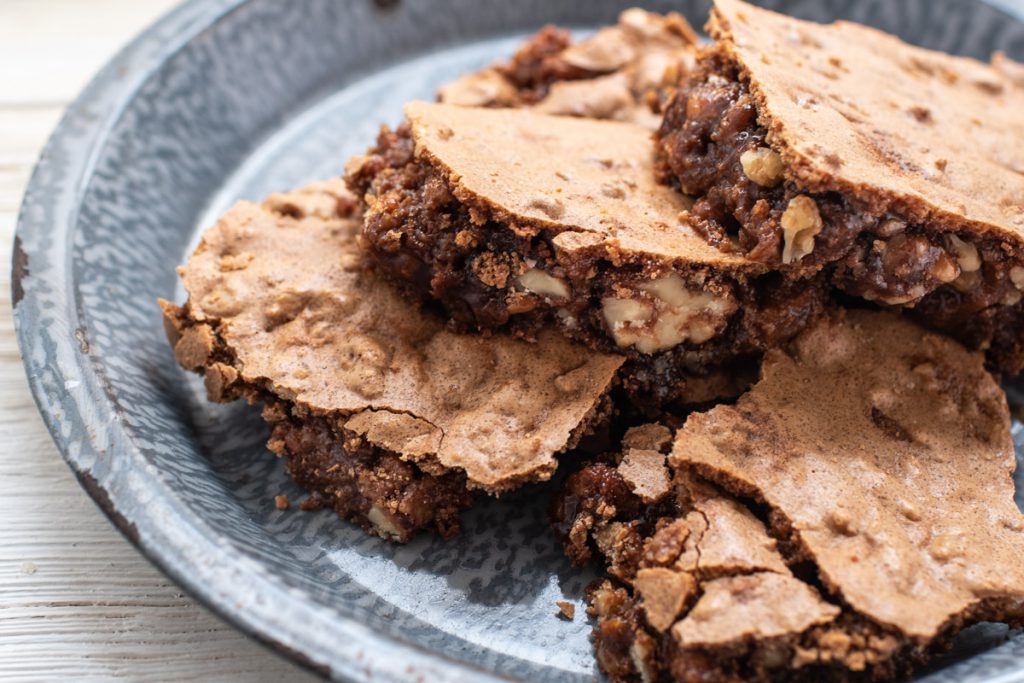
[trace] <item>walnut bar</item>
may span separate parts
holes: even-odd
[[[740,377],[744,368],[763,351],[788,339],[819,313],[828,294],[818,278],[788,282],[772,274],[761,276],[764,266],[739,256],[723,255],[678,218],[687,205],[675,191],[654,182],[649,131],[635,125],[538,114],[530,111],[470,108],[415,102],[406,106],[408,123],[393,131],[383,130],[376,148],[349,163],[348,183],[366,203],[363,244],[379,272],[419,299],[438,302],[456,328],[475,331],[509,330],[527,339],[552,326],[597,350],[625,353],[631,358],[623,373],[625,387],[657,404],[678,398],[689,402],[711,399],[729,382],[712,380],[695,390],[693,377]]]
[[[659,176],[694,200],[690,213],[692,222],[709,243],[728,253],[741,254],[794,278],[820,272],[838,292],[886,307],[906,308],[925,325],[952,335],[974,348],[987,349],[991,367],[1014,375],[1024,367],[1024,157],[1024,90],[1015,86],[1004,58],[993,66],[908,46],[895,38],[861,26],[841,22],[827,26],[792,19],[734,0],[717,0],[708,29],[717,42],[706,50],[668,106],[657,136]]]

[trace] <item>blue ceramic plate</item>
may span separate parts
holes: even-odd
[[[331,678],[360,681],[590,680],[597,675],[584,618],[569,622],[554,618],[555,600],[577,601],[590,577],[569,568],[544,520],[549,484],[480,505],[466,516],[463,535],[448,544],[424,537],[403,548],[383,543],[325,513],[277,512],[271,501],[276,493],[301,494],[263,446],[267,434],[254,410],[242,405],[215,406],[205,402],[199,382],[174,366],[154,300],[161,296],[183,301],[174,273],[202,229],[239,197],[251,199],[340,173],[346,158],[367,148],[381,122],[396,122],[406,99],[431,97],[437,84],[510,52],[520,36],[548,22],[584,29],[613,21],[627,3],[610,0],[376,0],[193,0],[151,27],[103,70],[70,109],[43,153],[24,201],[15,248],[14,295],[20,343],[36,400],[55,440],[83,485],[127,536],[173,579],[238,627]],[[843,17],[882,27],[918,44],[984,58],[997,48],[1024,59],[1024,25],[989,5],[965,0],[811,0],[770,3],[795,15],[822,20]],[[962,638],[954,655],[926,680],[1015,680],[1024,675],[1024,636],[982,625]],[[651,10],[679,9],[699,26],[708,11],[704,1],[647,2]],[[1003,0],[1004,10],[1022,15],[1022,7]]]

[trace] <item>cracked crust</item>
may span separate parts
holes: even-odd
[[[660,120],[655,111],[662,98],[664,85],[674,82],[693,65],[699,37],[681,15],[674,13],[662,15],[634,8],[622,12],[616,25],[601,29],[588,38],[574,43],[569,32],[548,26],[524,42],[510,61],[495,64],[479,72],[469,74],[441,87],[437,101],[460,106],[530,108],[543,113],[630,122],[654,130]]]
[[[816,564],[824,584],[858,612],[923,644],[964,619],[1024,617],[1024,519],[1013,501],[1015,460],[1006,397],[982,365],[982,359],[955,343],[888,314],[851,311],[826,320],[797,339],[790,354],[772,351],[765,359],[761,381],[735,404],[692,415],[677,437],[671,460],[674,467],[691,469],[737,493],[765,502],[803,556]]]
[[[823,597],[816,588],[793,575],[765,526],[742,503],[708,483],[683,475],[675,478],[673,495],[652,505],[641,486],[630,482],[627,449],[616,468],[609,462],[589,465],[570,477],[554,506],[554,516],[571,558],[579,563],[596,554],[614,580],[599,581],[588,590],[589,614],[597,618],[594,636],[597,659],[612,681],[697,680],[771,680],[797,652],[819,652],[819,629],[831,627],[842,611]],[[657,434],[667,429],[659,424],[641,427],[642,434]]]
[[[939,221],[977,234],[995,235],[1020,247],[1024,244],[1024,118],[1024,91],[1014,87],[1004,68],[994,69],[984,63],[911,46],[890,35],[848,21],[824,25],[794,19],[735,0],[716,0],[709,31],[739,65],[756,99],[759,119],[769,130],[768,141],[781,155],[792,180],[815,192],[839,191],[870,206],[895,207],[911,222]],[[885,79],[886,88],[873,87],[879,77]]]
[[[548,478],[556,466],[555,454],[569,448],[608,414],[608,394],[622,358],[589,352],[554,333],[544,334],[534,346],[503,336],[482,339],[449,333],[441,321],[419,311],[363,269],[355,241],[359,220],[353,216],[354,202],[339,180],[269,197],[262,205],[240,202],[209,230],[181,273],[190,300],[182,309],[163,302],[178,360],[184,367],[204,373],[211,400],[230,400],[239,396],[273,405],[268,418],[276,425],[271,447],[298,462],[305,456],[312,471],[349,451],[362,452],[361,465],[350,473],[355,489],[376,490],[374,463],[394,462],[395,472],[380,472],[383,480],[456,479],[460,506],[468,504],[468,489],[499,493],[528,482]],[[407,527],[430,515],[401,510],[393,487],[381,495],[389,507],[362,511],[366,521],[385,535],[407,539]],[[315,487],[339,488],[329,477],[315,474],[304,477]],[[389,513],[402,513],[400,525]]]
[[[959,630],[979,620],[1024,624],[1024,519],[1013,501],[1013,452],[1005,398],[977,355],[889,313],[853,312],[834,314],[797,338],[790,351],[769,353],[760,382],[734,405],[692,414],[676,433],[668,463],[673,476],[673,494],[651,503],[643,481],[631,475],[626,454],[605,457],[571,475],[552,509],[555,525],[573,562],[582,563],[596,557],[610,578],[598,582],[588,593],[598,661],[612,681],[680,681],[883,680],[906,675],[914,666],[943,651]],[[646,426],[631,433],[633,443],[662,442],[665,428]]]

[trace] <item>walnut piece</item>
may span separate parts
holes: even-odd
[[[524,289],[530,292],[546,298],[564,300],[569,298],[570,294],[568,286],[562,281],[533,266],[517,277],[517,283]]]
[[[783,176],[783,164],[780,155],[769,148],[760,147],[743,152],[740,158],[740,162],[745,175],[751,180],[762,187],[773,187],[781,181]]]
[[[1015,266],[1010,269],[1009,274],[1011,281],[1017,289],[1024,291],[1024,267],[1020,266]]]
[[[981,282],[981,274],[976,271],[974,272],[962,272],[958,278],[952,282],[952,286],[959,291],[963,293],[967,293],[977,288]]]
[[[930,269],[930,274],[938,281],[944,283],[949,283],[954,281],[964,272],[976,272],[965,269],[961,264],[959,269],[956,261],[948,256],[942,255]]]
[[[782,256],[782,262],[786,264],[798,261],[813,251],[814,245],[814,238],[823,228],[823,222],[817,206],[813,199],[803,195],[799,195],[790,200],[781,218],[781,224],[784,235],[784,246]]]
[[[888,238],[904,232],[907,226],[904,221],[896,219],[887,219],[881,223],[875,232],[879,237]]]
[[[956,260],[959,265],[962,272],[974,272],[980,269],[982,262],[977,248],[973,243],[968,242],[953,234],[946,234],[945,239],[947,249]]]
[[[650,300],[607,297],[602,302],[605,321],[617,345],[621,347],[633,346],[642,353],[653,353],[674,347],[687,340],[698,345],[709,340],[723,328],[735,305],[730,299],[706,292],[688,289],[679,275],[672,274],[642,284],[639,288]]]
[[[394,521],[391,515],[377,504],[372,505],[367,514],[367,518],[379,535],[383,538],[391,540],[400,540],[403,536],[401,529]]]

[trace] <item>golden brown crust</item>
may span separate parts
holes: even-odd
[[[778,549],[776,541],[767,534],[763,524],[746,508],[717,489],[694,495],[693,508],[701,520],[699,537],[694,539],[694,547],[700,554],[694,553],[691,567],[688,555],[685,551],[676,563],[677,567],[694,571],[703,578],[759,572],[789,573]]]
[[[941,222],[957,230],[996,236],[1019,247],[1024,245],[1024,131],[1024,90],[1012,86],[1009,78],[986,64],[910,46],[887,34],[848,22],[821,25],[793,19],[734,0],[717,0],[708,30],[738,65],[757,102],[760,123],[769,129],[769,143],[782,155],[789,178],[812,192],[839,191],[880,212],[890,210],[916,223]]]
[[[839,608],[823,601],[814,589],[790,575],[771,572],[757,572],[752,574],[725,577],[704,582],[702,595],[685,617],[673,626],[672,634],[680,647],[693,649],[715,647],[751,640],[761,641],[800,634],[816,625],[830,622],[840,613]]]
[[[631,124],[543,115],[528,111],[476,109],[413,101],[404,109],[412,127],[417,154],[443,173],[455,196],[463,203],[486,210],[496,222],[514,225],[519,231],[557,233],[552,242],[563,252],[600,250],[616,261],[625,255],[647,256],[667,263],[707,265],[733,271],[758,272],[764,268],[739,256],[724,253],[706,243],[685,221],[686,198],[655,181],[652,167],[650,134],[647,130]],[[636,153],[649,148],[650,154]]]
[[[650,100],[657,100],[666,72],[677,78],[680,71],[692,67],[699,39],[696,33],[681,15],[674,13],[662,15],[633,8],[620,13],[618,24],[601,29],[586,39],[572,44],[567,33],[548,27],[527,40],[510,63],[499,63],[462,77],[439,88],[437,101],[452,105],[483,107],[528,107],[544,113],[630,122],[654,130],[661,119],[650,109]],[[532,66],[531,73],[522,73],[526,61]],[[516,83],[531,75],[530,83]]]
[[[670,492],[670,478],[668,470],[665,464],[666,456],[656,450],[634,449],[625,450],[618,470],[623,479],[633,492],[645,502],[654,502],[663,498]]]
[[[623,359],[587,351],[551,331],[532,345],[499,335],[486,339],[453,334],[363,270],[355,242],[360,221],[338,214],[337,204],[353,202],[338,180],[271,197],[262,205],[240,202],[207,232],[182,273],[192,323],[175,347],[185,367],[200,369],[210,361],[210,345],[202,343],[213,331],[234,356],[233,377],[208,371],[215,379],[211,395],[216,399],[233,380],[260,387],[291,405],[294,411],[339,420],[345,430],[432,473],[465,471],[469,487],[499,492],[533,480],[547,479],[556,466],[554,455],[572,445],[583,425],[597,413]]]
[[[1024,613],[1024,518],[1013,501],[1014,452],[1005,396],[983,366],[980,356],[891,314],[852,311],[823,321],[797,339],[791,354],[772,351],[765,359],[761,380],[735,404],[692,415],[676,438],[670,464],[713,479],[735,493],[762,501],[772,509],[777,530],[817,566],[823,583],[859,614],[925,643],[967,620],[991,617],[1019,621]]]

